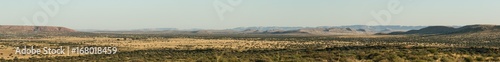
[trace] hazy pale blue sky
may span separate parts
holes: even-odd
[[[387,5],[390,0],[244,0],[238,5],[230,5],[234,10],[223,14],[224,20],[220,19],[215,9],[214,5],[221,5],[212,3],[221,1],[223,5],[228,4],[227,0],[71,0],[66,4],[54,3],[60,6],[59,11],[53,16],[48,16],[48,22],[38,25],[61,26],[77,29],[128,29],[151,28],[178,28],[185,29],[194,28],[217,29],[251,26],[308,26],[306,27],[323,26],[354,25],[364,25],[371,21],[376,21],[370,12],[373,11],[387,10]],[[401,5],[404,9],[398,14],[392,14],[392,19],[388,25],[457,25],[480,24],[500,24],[500,0],[398,0]],[[51,0],[0,0],[0,24],[5,25],[31,25],[34,14],[38,12],[45,12],[39,3]],[[28,22],[22,20],[24,17],[28,18]]]

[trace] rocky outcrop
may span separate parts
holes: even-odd
[[[0,33],[7,34],[12,34],[25,33],[29,33],[46,32],[58,33],[67,32],[76,32],[75,30],[63,27],[47,26],[22,26],[6,25],[0,25]]]

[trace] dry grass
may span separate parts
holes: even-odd
[[[120,38],[96,37],[49,37],[45,38],[41,38],[33,39],[35,38],[25,39],[0,39],[0,44],[4,47],[0,47],[1,57],[5,59],[13,59],[16,57],[22,59],[26,59],[31,57],[36,58],[46,57],[67,56],[79,56],[78,54],[58,55],[20,55],[14,54],[15,50],[14,47],[30,46],[32,45],[36,46],[49,47],[56,47],[61,46],[65,47],[72,46],[99,46],[114,47],[118,47],[120,53],[121,52],[132,51],[154,49],[169,49],[184,50],[207,49],[227,49],[237,51],[242,51],[258,49],[323,49],[331,47],[354,46],[377,45],[403,45],[409,47],[415,46],[436,47],[440,47],[445,46],[450,47],[461,46],[455,44],[433,43],[402,42],[397,43],[393,43],[375,42],[365,43],[354,41],[306,41],[302,42],[298,41],[272,41],[260,40],[256,41],[246,40],[224,39],[206,39],[184,38],[150,38],[135,40]],[[338,36],[341,37],[366,38],[394,37],[403,37],[401,36]],[[69,44],[71,45],[64,45]]]

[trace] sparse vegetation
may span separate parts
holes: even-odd
[[[84,33],[70,33],[68,34],[45,35],[41,34],[7,35],[1,37],[0,42],[1,61],[180,61],[239,62],[257,62],[262,61],[267,62],[308,61],[328,61],[355,62],[427,62],[431,61],[450,62],[487,61],[499,61],[500,55],[499,53],[500,37],[495,36],[485,37],[480,37],[465,35],[422,35],[378,35],[356,36],[307,36],[251,34],[237,35],[206,35],[176,34],[106,34]],[[35,48],[46,47],[69,46],[75,47],[82,46],[111,46],[119,48],[119,52],[115,54],[75,55],[21,55],[13,54],[14,50],[13,47],[19,47],[22,46],[34,46]]]

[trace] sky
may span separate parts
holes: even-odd
[[[209,29],[223,29],[239,27],[268,26],[312,27],[319,26],[363,25],[405,25],[409,26],[434,25],[459,25],[482,24],[500,24],[500,0],[0,0],[0,25],[26,25],[49,26],[61,26],[76,29],[106,29],[110,30],[117,29],[165,28],[171,28],[190,29],[194,28]]]

